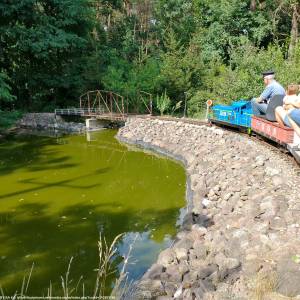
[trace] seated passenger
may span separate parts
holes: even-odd
[[[295,108],[299,107],[300,97],[296,95],[300,87],[297,85],[290,85],[288,86],[287,95],[284,97],[283,102],[283,106],[280,106],[276,108],[275,112],[275,116],[278,123],[282,126],[286,125],[290,127],[290,124],[287,118],[288,113]]]
[[[298,106],[299,108],[295,108],[289,111],[287,118],[288,120],[289,125],[294,129],[296,133],[299,137],[300,138],[300,104],[298,101]]]
[[[268,104],[272,97],[276,95],[280,95],[285,96],[285,91],[283,87],[275,80],[275,73],[272,71],[268,71],[263,73],[263,77],[265,86],[266,86],[262,94],[257,98],[253,98],[251,101],[252,108],[253,112],[254,115],[259,116],[265,115],[267,110]]]

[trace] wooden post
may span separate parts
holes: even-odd
[[[126,105],[127,103],[127,115],[128,113],[128,107],[129,105],[128,100],[128,96],[125,98],[127,99],[126,103],[127,101]]]
[[[88,114],[90,114],[90,101],[89,92],[87,93],[88,99]]]
[[[186,118],[187,102],[187,94],[188,93],[184,92],[185,96],[185,100],[184,113],[184,118]]]
[[[121,99],[122,103],[122,110],[123,118],[125,114],[124,107],[124,98],[122,95]]]
[[[100,95],[98,95],[102,92],[98,91],[97,95],[98,99],[98,111],[100,115],[101,113],[101,104]]]
[[[112,97],[112,92],[110,92],[110,103],[111,117],[112,115],[113,110]]]

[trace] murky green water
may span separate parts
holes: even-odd
[[[126,233],[118,244],[117,273],[121,266],[121,257],[127,253],[129,246],[137,235],[131,261],[136,263],[128,267],[129,279],[138,278],[151,264],[156,258],[158,252],[169,244],[176,231],[180,210],[185,204],[185,170],[175,162],[139,151],[130,151],[113,138],[117,131],[108,130],[84,136],[46,137],[30,135],[20,135],[0,142],[0,283],[6,295],[10,295],[21,288],[24,276],[28,275],[33,262],[34,266],[27,294],[36,295],[45,294],[50,282],[52,283],[54,294],[61,294],[61,275],[65,274],[71,257],[73,257],[70,275],[71,286],[75,286],[82,275],[86,294],[90,294],[94,287],[98,262],[97,241],[101,232],[106,238],[109,244],[118,233]]]

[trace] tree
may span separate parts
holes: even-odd
[[[0,46],[3,50],[3,57],[1,65],[13,82],[12,89],[13,94],[17,96],[19,106],[34,109],[40,109],[46,105],[52,106],[59,102],[61,95],[72,95],[72,90],[80,80],[78,72],[82,66],[78,65],[82,53],[87,47],[87,34],[90,29],[89,22],[89,12],[88,2],[84,0],[48,1],[23,0],[19,1],[13,0],[3,0],[0,5],[0,31],[1,35]]]
[[[201,82],[201,78],[203,67],[201,52],[194,40],[191,40],[189,46],[185,49],[179,40],[177,42],[175,33],[171,30],[167,35],[164,46],[166,50],[161,56],[162,63],[161,66],[161,72],[159,78],[161,89],[159,90],[166,90],[168,95],[170,96],[173,101],[173,106],[177,102],[185,99],[185,93],[192,93],[194,89],[199,88]]]
[[[184,45],[188,45],[190,39],[196,28],[195,9],[197,8],[193,5],[193,1],[185,0],[154,0],[154,19],[158,30],[160,34],[160,40],[163,40],[163,38],[169,31],[173,31],[175,35],[176,39],[180,40]]]
[[[300,4],[298,0],[278,0],[277,3],[277,8],[276,8],[274,16],[275,16],[275,20],[279,18],[281,14],[286,18],[287,16],[290,21],[290,33],[289,37],[288,56],[289,57],[291,58],[294,54],[298,43],[299,35],[299,31],[300,9]]]
[[[0,110],[4,108],[5,104],[9,103],[15,100],[15,96],[12,95],[11,92],[12,89],[8,82],[9,82],[9,79],[5,72],[0,72]]]

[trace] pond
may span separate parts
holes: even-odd
[[[115,272],[106,285],[109,291],[122,266],[123,258],[128,252],[130,245],[134,242],[130,262],[127,268],[129,280],[138,279],[155,260],[160,251],[170,245],[177,231],[177,226],[185,204],[185,184],[186,180],[184,168],[176,162],[162,157],[120,144],[114,137],[117,132],[113,130],[105,130],[85,135],[75,135],[58,137],[42,136],[31,134],[19,134],[9,137],[0,143],[0,284],[7,296],[21,290],[23,278],[28,279],[32,267],[27,294],[34,296],[46,295],[51,282],[53,295],[62,295],[61,276],[65,276],[71,257],[73,257],[69,275],[71,288],[78,284],[85,289],[85,295],[91,295],[95,285],[99,257],[98,252],[99,234],[107,240],[108,245],[119,233],[124,233],[117,245],[117,254],[115,258]]]

